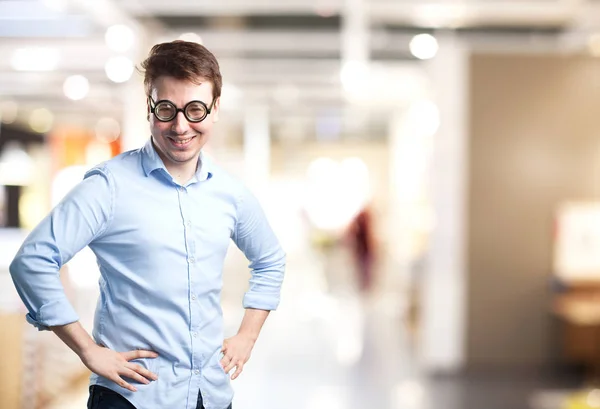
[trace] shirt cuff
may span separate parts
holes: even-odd
[[[280,302],[280,294],[270,294],[268,295],[249,292],[245,294],[243,301],[243,306],[246,310],[246,308],[265,310],[269,311],[276,310]]]
[[[65,300],[54,301],[50,303],[43,305],[35,316],[31,312],[26,315],[26,321],[41,331],[47,331],[51,329],[48,327],[66,325],[74,322],[79,321],[79,317],[69,302],[65,298]]]

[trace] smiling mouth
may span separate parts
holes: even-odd
[[[184,147],[188,145],[195,137],[196,136],[194,136],[184,139],[178,139],[168,138],[171,142],[174,145],[178,147]]]

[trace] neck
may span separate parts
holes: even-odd
[[[158,149],[152,140],[153,145],[155,150],[159,156],[168,172],[179,184],[183,185],[193,178],[198,168],[200,160],[200,152],[194,159],[187,162],[175,162],[166,157],[165,156],[160,149]]]
[[[179,184],[184,185],[193,178],[196,172],[199,160],[199,157],[195,162],[183,163],[179,164],[177,163],[173,163],[165,164],[166,169],[169,173]]]

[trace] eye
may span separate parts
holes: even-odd
[[[196,102],[189,104],[186,110],[188,116],[194,119],[198,119],[203,117],[205,115],[206,111],[205,107],[200,103],[199,102]]]
[[[155,108],[155,111],[157,115],[161,117],[166,118],[173,116],[175,109],[173,105],[167,102],[161,102],[163,103],[159,103]]]

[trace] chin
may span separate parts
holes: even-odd
[[[190,149],[188,150],[182,151],[172,150],[170,156],[174,159],[179,162],[185,162],[196,159],[201,151],[198,149]]]

